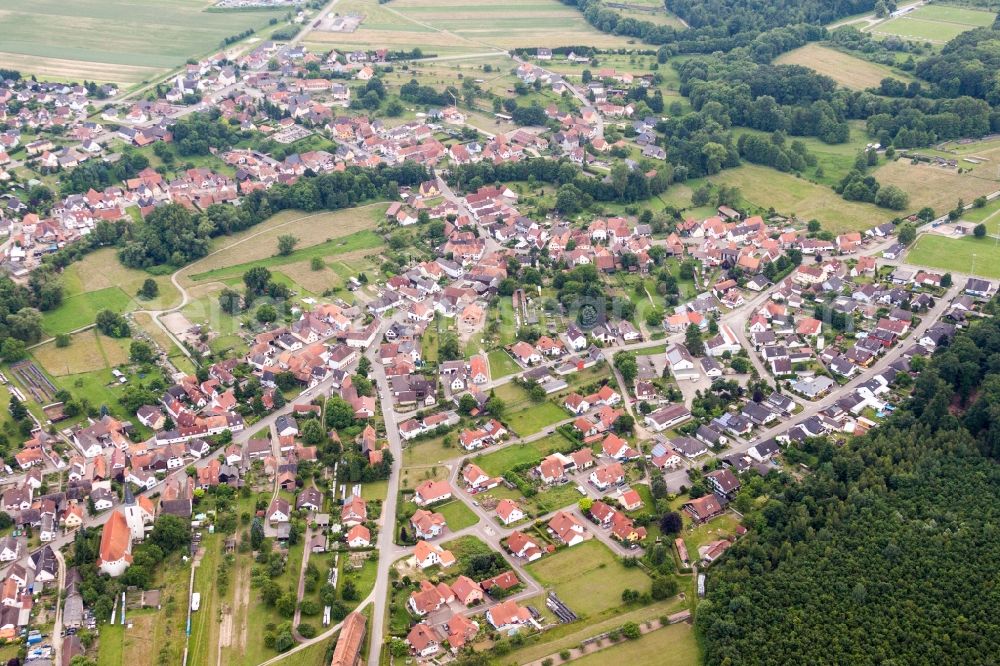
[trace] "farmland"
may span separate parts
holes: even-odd
[[[305,214],[300,211],[285,211],[274,216],[267,221],[240,233],[214,240],[209,255],[191,264],[182,271],[179,277],[188,282],[229,277],[239,277],[249,264],[270,266],[309,260],[313,256],[331,256],[377,246],[370,235],[359,235],[336,242],[330,240],[373,229],[384,213],[388,204],[380,203],[340,211]],[[286,257],[277,257],[277,237],[288,234],[298,238],[297,251]],[[313,246],[321,246],[317,251]]]
[[[873,226],[873,221],[890,219],[891,213],[869,204],[846,201],[830,189],[789,174],[784,174],[763,166],[747,164],[733,169],[729,169],[711,178],[711,182],[739,187],[745,203],[766,211],[769,207],[786,214],[794,214],[803,219],[819,219],[824,228],[836,233],[851,230],[860,230]],[[677,188],[679,191],[698,186],[688,182],[687,187]],[[691,201],[689,192],[687,200],[679,202],[686,205]]]
[[[687,666],[700,662],[700,652],[694,631],[689,624],[681,623],[653,631],[633,641],[626,641],[620,644],[583,657],[575,661],[576,666],[596,666],[609,663],[655,663],[662,666]]]
[[[871,31],[875,34],[884,36],[893,35],[907,39],[929,41],[935,43],[943,43],[968,30],[991,25],[996,14],[990,12],[951,6],[931,5],[924,5],[906,14],[875,25]]]
[[[3,18],[4,38],[0,52],[0,65],[13,67],[61,80],[96,80],[130,84],[145,80],[157,73],[183,64],[187,58],[217,50],[223,39],[251,28],[259,29],[268,25],[268,19],[282,17],[283,11],[224,12],[206,11],[206,0],[76,0],[70,3],[51,0],[0,0],[0,14]]]
[[[813,42],[782,55],[775,61],[779,64],[798,65],[808,67],[835,80],[838,84],[853,89],[864,89],[872,87],[878,87],[881,80],[888,77],[908,82],[912,78],[883,65],[876,64],[823,45]]]
[[[974,274],[992,278],[1000,278],[1000,250],[994,238],[977,239],[973,237],[949,238],[942,236],[929,234],[921,236],[906,257],[906,261],[911,264],[964,273],[972,272],[974,267]]]
[[[911,164],[909,160],[901,159],[881,166],[873,173],[881,186],[896,185],[910,195],[910,208],[916,209],[925,206],[929,206],[942,213],[955,207],[958,199],[963,199],[967,204],[979,196],[984,196],[1000,189],[1000,182],[986,170],[970,173],[959,174],[953,169],[934,166],[922,163]]]
[[[323,50],[335,47],[382,47],[410,50],[419,47],[424,53],[444,56],[487,52],[492,50],[544,44],[552,46],[585,44],[603,48],[626,46],[626,39],[597,31],[589,25],[579,11],[556,0],[513,0],[504,4],[478,3],[467,0],[397,0],[388,4],[380,4],[375,0],[344,0],[337,5],[340,13],[359,12],[367,17],[354,33],[310,32],[305,43],[316,49]]]

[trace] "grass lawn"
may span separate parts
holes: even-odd
[[[487,353],[488,357],[491,375],[494,380],[518,373],[521,369],[517,364],[505,350],[501,349],[495,349]]]
[[[574,666],[603,666],[610,663],[635,664],[656,664],[660,666],[694,666],[701,663],[701,653],[692,626],[686,623],[678,623],[652,632],[632,641],[627,641],[573,661]]]
[[[407,466],[433,465],[454,457],[462,451],[454,445],[447,447],[443,445],[445,435],[434,438],[407,443],[403,450],[403,464]],[[457,441],[456,433],[451,433],[452,440]]]
[[[314,644],[294,654],[283,659],[281,662],[287,666],[328,666],[328,661],[326,655],[331,643],[334,643],[333,639]]]
[[[124,626],[117,624],[102,624],[99,633],[98,656],[97,662],[98,666],[120,666],[124,663],[123,659],[124,645]]]
[[[628,588],[644,592],[648,591],[650,579],[640,568],[625,568],[614,554],[598,540],[592,539],[586,542],[560,551],[527,566],[530,573],[547,588],[554,588],[561,599],[578,615],[587,616],[621,605],[621,593]],[[594,584],[595,580],[601,580],[599,585]]]
[[[106,309],[121,313],[130,309],[133,299],[118,287],[108,287],[99,290],[82,293],[64,299],[62,305],[54,310],[43,313],[42,323],[45,331],[51,335],[68,332],[93,324],[99,311]]]
[[[995,14],[985,11],[949,6],[928,5],[920,7],[904,15],[876,25],[872,30],[873,34],[882,35],[897,35],[904,38],[942,43],[949,41],[961,33],[976,27],[988,26],[992,24]]]
[[[898,72],[886,66],[871,62],[831,47],[812,42],[804,46],[781,55],[776,61],[777,64],[801,65],[834,79],[837,83],[850,89],[861,90],[878,86],[883,78],[893,78],[906,82],[912,81],[912,77]]]
[[[536,448],[530,444],[513,444],[497,451],[474,458],[473,462],[480,466],[487,473],[493,475],[501,475],[514,467],[522,464],[539,462],[542,457]]]
[[[1000,251],[995,238],[988,237],[980,239],[973,237],[951,238],[929,234],[920,237],[914,246],[906,255],[906,262],[918,265],[979,275],[992,278],[1000,278]]]
[[[374,482],[362,484],[362,489],[361,497],[367,501],[374,499],[385,500],[388,488],[388,481],[376,481]]]
[[[569,418],[568,414],[554,403],[546,401],[512,413],[508,410],[505,420],[510,427],[520,436],[527,436],[538,432],[549,426]]]
[[[708,543],[734,534],[739,521],[734,513],[726,513],[700,525],[695,525],[690,522],[686,514],[682,514],[685,520],[685,527],[682,535],[692,562],[696,561],[699,557],[698,548]]]
[[[663,615],[678,611],[678,601],[674,599],[659,602],[625,612],[607,611],[600,617],[588,618],[589,622],[558,625],[537,636],[538,642],[532,642],[535,636],[528,638],[529,646],[514,651],[504,658],[503,663],[522,664],[539,659],[564,649],[578,647],[583,640],[619,627],[626,622],[632,621],[640,624],[647,621],[656,619]]]
[[[435,507],[434,510],[441,513],[446,519],[449,529],[454,532],[476,524],[479,520],[478,516],[462,501],[457,499]]]
[[[201,594],[201,605],[199,611],[192,614],[192,626],[189,645],[191,663],[209,663],[212,657],[217,655],[219,636],[219,623],[216,621],[221,612],[219,595],[215,584],[221,557],[222,535],[217,534],[204,534],[202,543],[205,552],[200,564],[195,573],[195,590]],[[233,582],[230,574],[229,585],[232,588]]]

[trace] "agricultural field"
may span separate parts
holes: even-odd
[[[351,269],[351,264],[362,259],[354,253],[372,254],[373,249],[380,246],[380,240],[372,231],[383,217],[388,204],[378,203],[340,211],[305,214],[300,211],[283,211],[261,224],[234,235],[218,238],[213,241],[210,254],[182,269],[178,277],[184,283],[203,282],[241,276],[244,271],[252,265],[275,266],[291,265],[296,272],[299,262],[308,264],[312,257],[336,257],[335,261],[327,262],[326,270],[338,275]],[[297,250],[285,257],[277,257],[277,237],[287,234],[298,238]],[[346,262],[344,267],[337,266],[341,262]]]
[[[130,341],[111,338],[100,334],[94,328],[71,336],[71,345],[61,348],[57,347],[54,342],[48,342],[34,348],[31,353],[37,362],[53,376],[64,376],[97,371],[114,367],[128,362],[129,354],[128,349]]]
[[[776,64],[797,65],[805,66],[831,78],[839,84],[847,88],[861,90],[878,86],[883,78],[893,78],[906,82],[912,81],[912,77],[894,70],[886,66],[870,62],[833,48],[813,42],[786,53],[776,59]]]
[[[64,300],[59,308],[43,314],[43,328],[51,335],[70,332],[94,323],[97,312],[103,309],[109,309],[120,313],[140,309],[167,309],[179,303],[180,295],[173,286],[168,276],[152,276],[146,272],[125,267],[118,261],[114,249],[106,248],[91,253],[66,268],[60,278],[64,293]],[[153,278],[159,288],[159,296],[147,301],[138,299],[135,295],[146,278]]]
[[[564,549],[527,566],[530,573],[548,589],[554,589],[567,606],[580,616],[589,616],[621,605],[621,594],[626,588],[646,592],[650,587],[650,578],[639,568],[626,568],[610,550],[595,538],[578,545]],[[593,584],[599,578],[601,585]]]
[[[709,180],[716,184],[734,185],[740,188],[744,203],[764,211],[772,207],[778,212],[789,215],[794,214],[803,220],[818,219],[826,229],[836,233],[854,230],[863,230],[892,218],[894,213],[871,204],[847,201],[827,187],[759,165],[745,164],[734,169],[725,170]],[[695,180],[678,189],[689,189],[685,205],[690,206],[690,189],[698,186]]]
[[[619,644],[585,656],[573,662],[575,666],[600,666],[610,663],[631,663],[638,664],[655,663],[661,666],[692,666],[701,662],[700,649],[692,627],[685,622],[655,630],[633,641],[625,641]]]
[[[579,11],[556,0],[515,0],[501,5],[460,0],[399,0],[382,5],[375,0],[344,0],[336,6],[339,13],[357,12],[365,15],[365,20],[354,33],[343,33],[312,31],[307,35],[306,44],[315,50],[358,48],[420,49],[426,55],[446,56],[485,53],[502,49],[543,44],[551,46],[585,44],[599,48],[625,47],[628,39],[600,32],[590,26]]]
[[[914,246],[906,255],[906,262],[916,265],[963,273],[970,273],[974,271],[976,275],[992,278],[1000,278],[1000,249],[995,238],[988,237],[979,239],[973,237],[951,238],[933,234],[925,234],[919,238]]]
[[[977,197],[987,195],[1000,189],[1000,183],[995,174],[986,169],[960,174],[953,169],[935,166],[925,163],[911,164],[910,160],[900,159],[883,165],[872,173],[882,186],[895,185],[899,187],[910,195],[910,209],[916,210],[924,206],[929,206],[941,214],[955,207],[959,198],[966,203],[970,203]]]
[[[870,31],[874,34],[883,36],[894,35],[906,39],[926,41],[942,44],[952,39],[963,32],[978,27],[984,27],[992,24],[996,14],[991,12],[952,6],[934,4],[922,6],[906,14],[875,25]]]
[[[205,11],[212,4],[204,0],[75,0],[71,2],[56,0],[0,0],[0,14],[3,18],[4,38],[0,47],[0,65],[59,80],[75,81],[88,80],[132,84],[146,80],[165,70],[181,65],[190,57],[198,57],[218,49],[223,39],[252,28],[258,30],[268,25],[269,19],[282,17],[285,11]]]

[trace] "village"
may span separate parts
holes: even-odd
[[[409,77],[402,54],[385,49],[314,52],[300,44],[266,40],[246,50],[194,60],[154,89],[153,99],[116,101],[116,88],[0,78],[1,266],[23,287],[65,253],[101,251],[131,226],[172,204],[201,217],[327,176],[410,168],[419,178],[368,195],[376,209],[364,271],[350,266],[323,290],[286,285],[270,257],[205,270],[227,271],[203,321],[184,313],[193,289],[179,262],[169,262],[182,307],[136,307],[123,322],[150,317],[149,355],[127,354],[112,372],[122,403],[82,410],[28,349],[0,375],[24,426],[0,480],[0,644],[36,666],[96,656],[163,622],[173,637],[152,649],[167,663],[232,656],[234,663],[274,663],[317,648],[326,664],[445,663],[478,653],[502,663],[559,663],[564,636],[578,638],[572,659],[612,646],[626,633],[644,634],[690,623],[713,563],[754,527],[745,517],[760,498],[757,478],[810,475],[816,437],[839,444],[879,426],[908,395],[930,356],[987,311],[998,285],[982,277],[909,264],[903,229],[926,222],[914,215],[837,235],[791,213],[713,202],[691,217],[625,205],[593,210],[575,183],[658,195],[672,182],[659,137],[665,111],[655,76],[599,66],[579,83],[551,70],[554,57],[585,68],[597,53],[509,53],[507,78],[525,95],[550,90],[560,102],[476,110]],[[546,180],[531,170],[544,161],[569,175]],[[369,113],[391,94],[394,113]],[[297,201],[287,209],[319,210],[315,202]]]

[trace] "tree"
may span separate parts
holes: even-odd
[[[638,369],[636,360],[633,354],[619,350],[614,356],[614,363],[615,367],[621,375],[626,384],[632,384],[638,373]]]
[[[578,501],[578,505],[581,512],[585,513],[589,512],[593,504],[593,500],[589,497],[585,497]]]
[[[6,362],[11,363],[24,359],[27,353],[25,343],[21,340],[11,337],[7,337],[0,345],[0,354]]]
[[[683,522],[680,514],[674,511],[671,511],[664,514],[660,520],[660,526],[663,534],[668,535],[679,534],[683,526]]]
[[[317,445],[325,441],[327,436],[322,424],[316,419],[309,419],[302,424],[300,430],[300,435],[303,441],[307,445]]]
[[[949,273],[945,273],[942,277],[940,283],[942,287],[946,289],[951,287],[953,283],[953,276]]]
[[[879,188],[875,198],[875,205],[893,210],[902,210],[906,209],[909,203],[909,197],[907,193],[895,185],[887,185]]]
[[[150,300],[158,296],[159,292],[159,288],[157,282],[151,278],[146,278],[137,293],[139,297],[146,300]]]
[[[350,404],[340,397],[335,395],[326,400],[325,413],[326,427],[331,428],[342,429],[351,426],[354,422],[354,411]]]
[[[147,542],[159,547],[165,555],[187,546],[190,541],[190,527],[183,518],[168,514],[159,515],[151,532],[147,538]]]
[[[154,352],[152,347],[148,343],[141,341],[135,340],[130,343],[129,357],[133,363],[140,364],[151,363],[154,359]]]
[[[280,235],[277,240],[278,254],[281,256],[289,256],[298,242],[298,238],[293,235],[286,234],[284,235]]]
[[[476,400],[470,393],[463,393],[459,400],[459,411],[463,414],[469,415],[478,405]]]
[[[11,395],[9,402],[9,410],[12,417],[15,421],[21,421],[27,418],[28,414],[28,410],[16,396]]]
[[[912,223],[904,222],[897,227],[898,242],[905,246],[912,244],[916,237],[916,229]]]
[[[678,583],[673,577],[659,576],[653,579],[651,590],[651,597],[655,600],[661,600],[669,598],[677,594],[678,590]]]
[[[320,271],[325,267],[325,263],[321,257],[313,257],[310,261],[310,266],[311,270],[316,271]]]
[[[274,322],[279,317],[276,308],[272,305],[268,303],[265,303],[258,308],[255,314],[257,320],[262,323],[267,323]]]
[[[259,517],[255,517],[251,525],[250,536],[252,549],[256,551],[260,549],[264,541],[264,534],[263,525]]]
[[[685,334],[685,345],[689,352],[694,356],[704,356],[705,352],[705,347],[702,339],[701,332],[697,325],[693,324],[689,324],[686,329]]]
[[[985,238],[987,231],[985,224],[979,222],[974,228],[974,236],[977,238]]]
[[[124,338],[129,337],[131,332],[127,321],[119,314],[107,309],[98,312],[96,319],[96,326],[100,332],[110,337],[119,338]]]
[[[242,279],[249,295],[258,296],[265,293],[268,285],[271,281],[271,273],[266,267],[260,266],[254,266],[243,274]]]
[[[632,640],[638,639],[641,635],[641,631],[637,623],[629,621],[622,625],[621,630],[622,635],[627,639]]]
[[[56,347],[60,348],[64,348],[69,346],[72,342],[72,338],[70,334],[66,333],[60,333],[55,336],[55,343]]]
[[[243,302],[243,296],[237,291],[230,288],[225,288],[220,292],[219,299],[219,304],[222,311],[230,315],[236,315],[242,310]]]

